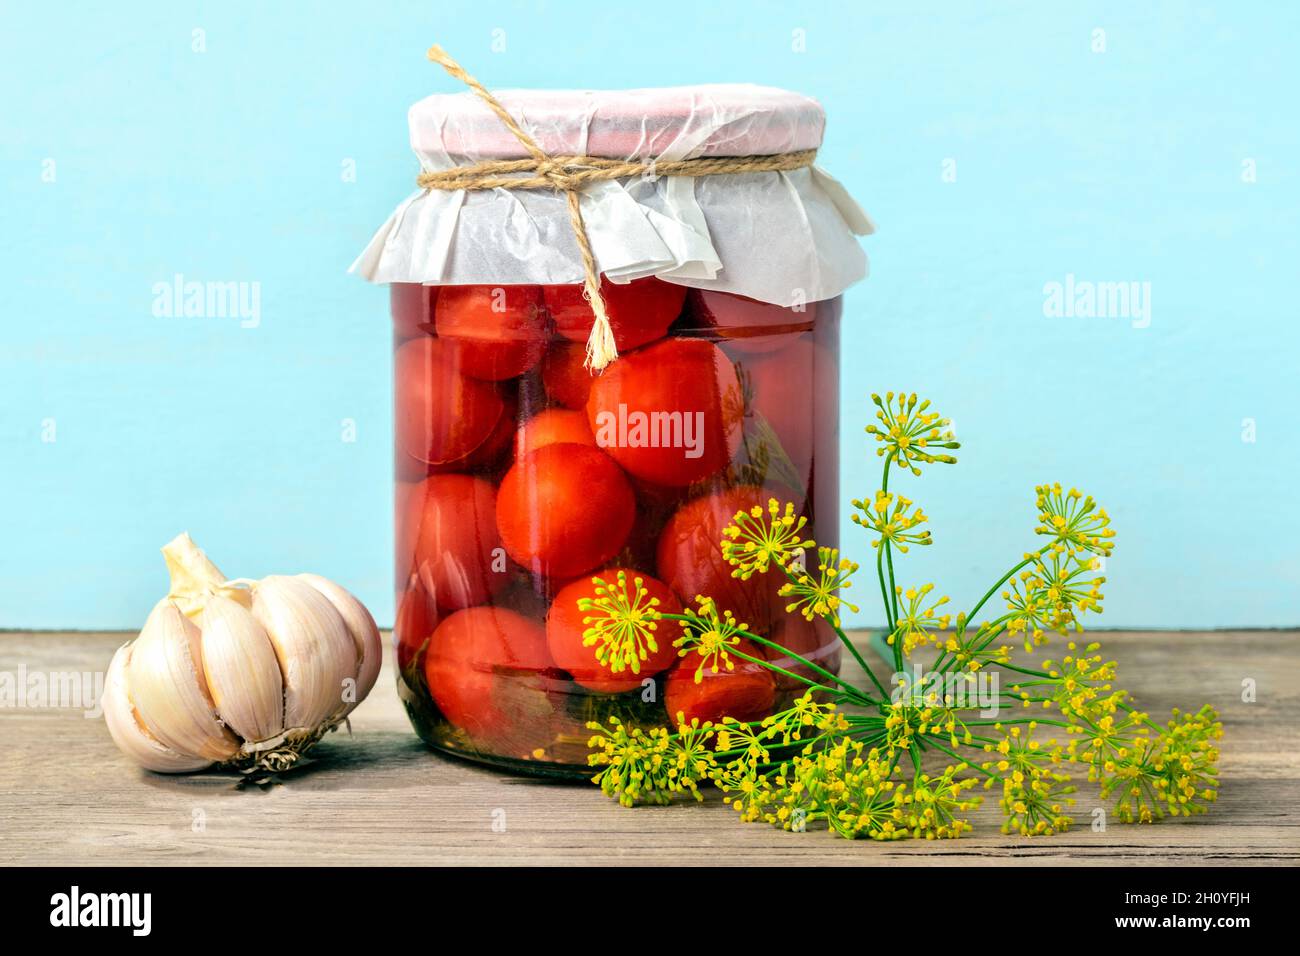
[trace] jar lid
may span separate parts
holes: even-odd
[[[673,159],[685,157],[771,155],[815,149],[821,145],[826,114],[816,100],[790,91],[750,84],[712,84],[618,91],[576,90],[493,90],[493,94],[548,154],[582,154],[615,159]],[[526,150],[476,94],[464,93],[432,95],[412,105],[408,115],[411,145],[417,154],[482,159],[526,158]]]
[[[867,259],[855,237],[873,232],[875,226],[840,183],[816,165],[784,170],[699,175],[640,175],[586,183],[578,193],[583,226],[598,272],[616,283],[651,275],[680,285],[732,293],[783,306],[832,298],[867,274]],[[820,105],[809,97],[761,85],[728,84],[622,91],[503,90],[491,94],[547,156],[582,155],[647,162],[796,153],[820,147],[826,118]],[[585,272],[565,196],[552,190],[501,188],[470,190],[420,189],[394,211],[350,268],[370,281],[454,285],[497,284],[556,285],[582,283]],[[409,108],[410,140],[423,172],[438,172],[481,161],[523,158],[528,154],[500,118],[473,92],[427,96]]]

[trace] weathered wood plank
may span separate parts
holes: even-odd
[[[1139,827],[1112,824],[1104,833],[1082,828],[1046,841],[1001,837],[994,800],[974,815],[977,835],[950,842],[849,843],[822,833],[788,834],[760,825],[740,825],[714,795],[705,804],[624,810],[589,787],[513,777],[428,753],[415,737],[397,700],[390,670],[353,717],[353,735],[336,734],[320,746],[317,761],[279,787],[237,789],[228,776],[162,777],[135,770],[117,753],[101,720],[87,719],[77,710],[36,707],[0,709],[0,862],[30,864],[564,864],[568,863],[909,865],[1020,864],[1262,864],[1300,861],[1300,726],[1300,673],[1295,632],[1102,633],[1106,651],[1120,662],[1121,680],[1158,719],[1174,706],[1216,705],[1226,721],[1221,799],[1209,816]],[[0,671],[102,671],[124,634],[0,633]],[[1077,816],[1086,819],[1096,795],[1083,784]],[[1242,680],[1257,681],[1258,702],[1242,702]]]

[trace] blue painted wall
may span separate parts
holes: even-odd
[[[31,4],[8,8],[0,38],[0,289],[0,627],[136,627],[165,581],[157,546],[186,527],[231,574],[313,569],[346,582],[390,622],[389,355],[385,292],[344,274],[352,257],[409,187],[416,166],[406,147],[405,107],[420,96],[452,85],[422,54],[437,39],[491,85],[613,87],[752,80],[817,95],[831,118],[822,163],[847,183],[881,225],[867,244],[874,272],[846,301],[844,463],[846,494],[869,495],[878,480],[864,433],[869,390],[903,387],[931,395],[965,441],[961,465],[901,485],[931,513],[937,543],[900,572],[969,603],[1032,542],[1032,485],[1054,479],[1084,487],[1110,507],[1119,535],[1104,621],[1113,626],[1300,625],[1300,512],[1290,485],[1300,457],[1297,308],[1297,36],[1300,8],[1291,3],[1083,4],[795,5],[753,1],[695,5],[684,28],[661,16],[595,3],[192,4]],[[260,323],[154,315],[155,285],[176,276],[260,284]],[[1101,319],[1045,315],[1046,286],[1078,281],[1150,283],[1149,312]],[[866,541],[846,526],[845,546],[867,555]],[[857,622],[881,618],[869,601]]]

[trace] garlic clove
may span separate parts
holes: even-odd
[[[367,696],[375,684],[382,664],[383,654],[382,642],[379,630],[371,614],[359,600],[343,587],[319,575],[306,573],[297,575],[298,579],[304,581],[325,596],[341,616],[356,647],[359,661],[356,676],[356,685],[350,695],[351,701],[346,709],[349,713]]]
[[[163,601],[155,607],[135,641],[126,668],[126,685],[129,698],[147,731],[167,747],[183,755],[214,761],[228,760],[239,752],[239,742],[220,720],[202,677],[202,655],[199,630],[174,603]]]
[[[251,612],[230,598],[212,593],[206,599],[200,620],[203,675],[217,712],[229,727],[247,741],[257,743],[279,735],[284,729],[284,687],[277,658],[267,633]]]
[[[132,645],[128,643],[119,648],[112,659],[107,673],[101,705],[110,734],[120,750],[141,767],[158,773],[182,773],[203,770],[211,765],[212,760],[180,754],[163,744],[147,730],[132,705],[127,690],[126,670],[132,651]]]
[[[356,677],[358,659],[355,645],[342,617],[329,600],[307,582],[288,576],[268,576],[254,586],[251,612],[268,634],[277,657],[285,688],[285,726],[287,730],[317,727],[328,719],[342,715],[347,705],[344,699],[345,680]]]

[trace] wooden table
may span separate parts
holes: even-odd
[[[0,711],[0,864],[108,864],[845,864],[934,865],[1005,864],[1274,864],[1300,861],[1300,727],[1300,672],[1295,631],[1099,633],[1105,651],[1119,661],[1121,681],[1156,718],[1175,706],[1215,705],[1225,721],[1220,801],[1207,816],[1138,827],[1113,824],[1103,833],[1086,825],[1096,790],[1081,785],[1078,829],[1048,840],[1001,837],[995,799],[973,815],[976,833],[957,841],[849,842],[820,831],[793,835],[760,824],[742,825],[713,795],[705,804],[623,810],[588,784],[561,784],[514,777],[433,755],[412,734],[389,672],[353,716],[353,735],[333,734],[315,751],[319,759],[278,786],[236,788],[229,776],[167,777],[140,772],[118,754],[102,721],[85,718],[80,710],[8,705]],[[129,634],[0,632],[0,672],[87,672],[105,669],[113,651]],[[1256,703],[1242,702],[1243,680],[1256,682]]]

